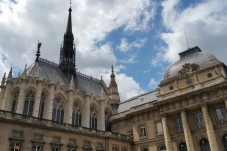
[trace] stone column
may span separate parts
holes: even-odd
[[[187,119],[186,113],[185,110],[182,110],[181,113],[182,124],[184,132],[185,140],[186,140],[187,150],[191,151],[195,151],[194,147],[191,133]]]
[[[41,98],[42,88],[42,81],[38,81],[37,92],[35,97],[34,108],[33,113],[33,117],[38,117],[39,113],[40,102]]]
[[[72,120],[73,106],[73,94],[74,90],[69,90],[68,95],[69,99],[68,108],[69,112],[68,110],[68,119],[67,123],[72,124]]]
[[[98,121],[97,125],[98,124],[97,126],[99,131],[100,130],[105,131],[105,111],[104,106],[105,108],[104,101],[105,100],[100,100],[99,112],[98,115],[99,113]]]
[[[23,114],[23,110],[25,99],[25,94],[26,96],[25,91],[25,86],[26,84],[24,79],[20,79],[22,80],[20,86],[19,95],[17,104],[17,108],[16,113],[21,114]]]
[[[173,151],[173,148],[170,135],[168,126],[167,119],[166,115],[165,114],[162,118],[162,121],[164,133],[164,137],[167,151]]]
[[[47,109],[46,112],[46,117],[45,115],[46,119],[51,120],[52,120],[52,114],[53,108],[54,94],[55,86],[52,82],[50,85],[49,97],[46,109]]]
[[[206,105],[203,105],[201,106],[203,115],[206,128],[207,133],[210,146],[211,151],[219,151],[216,137],[215,132],[213,127],[212,122],[209,115],[208,110]]]
[[[82,126],[85,127],[89,128],[90,122],[90,96],[86,95],[85,98],[84,111],[83,110],[82,121]]]

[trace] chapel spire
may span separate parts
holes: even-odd
[[[67,26],[66,29],[66,34],[72,34],[72,26],[71,13],[72,12],[71,5],[70,6],[68,11],[69,11]]]
[[[64,75],[71,77],[73,75],[75,75],[75,52],[74,37],[72,31],[72,24],[71,11],[72,13],[71,4],[71,0],[70,2],[70,6],[68,11],[69,11],[67,24],[66,31],[64,35],[64,38],[63,45],[60,50],[60,58],[59,67],[62,71]]]
[[[112,109],[112,114],[116,114],[117,112],[118,107],[120,103],[120,96],[119,96],[117,83],[115,79],[115,77],[114,68],[112,64],[111,69],[110,81],[109,88],[108,87],[109,91],[110,97]]]

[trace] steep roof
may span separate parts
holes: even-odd
[[[69,86],[69,85],[71,78],[72,77],[66,77],[59,68],[57,64],[41,58],[39,58],[39,61],[33,63],[26,71],[26,75],[29,77],[34,77],[38,78],[41,74],[43,74],[43,78],[49,81],[53,80],[52,77],[53,72],[54,74],[55,82],[59,82],[59,84]],[[78,87],[81,91],[90,93],[94,95],[99,96],[105,95],[103,88],[101,84],[101,81],[97,79],[90,76],[88,76],[79,72],[76,72],[76,79],[74,78],[75,85],[75,89],[78,89]]]

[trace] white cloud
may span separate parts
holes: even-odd
[[[108,42],[100,45],[96,45],[100,42],[104,41],[107,35],[114,30],[121,28],[128,32],[134,32],[140,30],[147,30],[149,26],[149,21],[151,20],[155,13],[156,8],[153,2],[149,0],[131,0],[130,3],[126,0],[119,1],[81,0],[75,0],[72,4],[72,14],[73,30],[75,41],[77,48],[77,68],[81,71],[89,75],[100,78],[101,73],[106,74],[112,64],[116,64],[117,60],[112,48],[112,44]],[[12,66],[21,70],[23,70],[25,64],[29,65],[35,60],[36,46],[38,40],[42,42],[41,53],[41,57],[46,58],[58,63],[60,46],[62,42],[66,26],[68,11],[67,13],[68,7],[66,2],[61,0],[49,1],[41,1],[19,0],[14,3],[10,0],[0,1],[0,53],[5,55],[11,64],[6,64],[8,63],[0,61],[0,76]],[[119,90],[124,91],[125,95],[133,94],[130,89],[119,86]],[[128,78],[134,80],[125,75],[120,77]],[[140,87],[141,86],[137,85],[139,91]]]
[[[190,5],[185,8],[181,8],[180,0],[167,0],[162,3],[163,8],[162,13],[163,22],[165,27],[167,28],[167,32],[163,33],[160,35],[162,39],[167,45],[166,47],[159,49],[155,60],[151,62],[154,64],[164,61],[172,62],[178,60],[178,53],[187,49],[187,45],[185,35],[186,31],[190,47],[199,46],[202,50],[211,52],[218,57],[218,58],[226,63],[227,54],[226,51],[227,45],[226,41],[227,37],[227,0],[210,0],[202,1],[194,5]]]
[[[147,39],[145,38],[138,39],[132,42],[127,42],[129,41],[125,38],[122,38],[120,44],[117,48],[122,52],[126,52],[130,51],[134,49],[137,49],[135,50],[142,48],[145,44],[147,41]]]
[[[155,80],[157,79],[151,78],[148,85],[151,90],[155,90],[157,87],[159,83],[159,81]]]
[[[120,97],[123,99],[120,101],[124,101],[132,97],[133,96],[137,96],[137,95],[145,93],[145,91],[140,87],[139,83],[136,82],[133,78],[128,76],[125,74],[117,74],[116,79],[120,89],[119,90]]]
[[[136,58],[139,57],[135,54],[130,54],[128,57],[118,61],[118,62],[126,64],[131,64],[136,62]]]

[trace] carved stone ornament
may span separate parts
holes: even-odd
[[[179,76],[182,77],[186,77],[193,73],[193,72],[198,70],[199,69],[199,65],[194,63],[193,64],[187,63],[185,63],[182,67],[182,68],[178,73]]]

